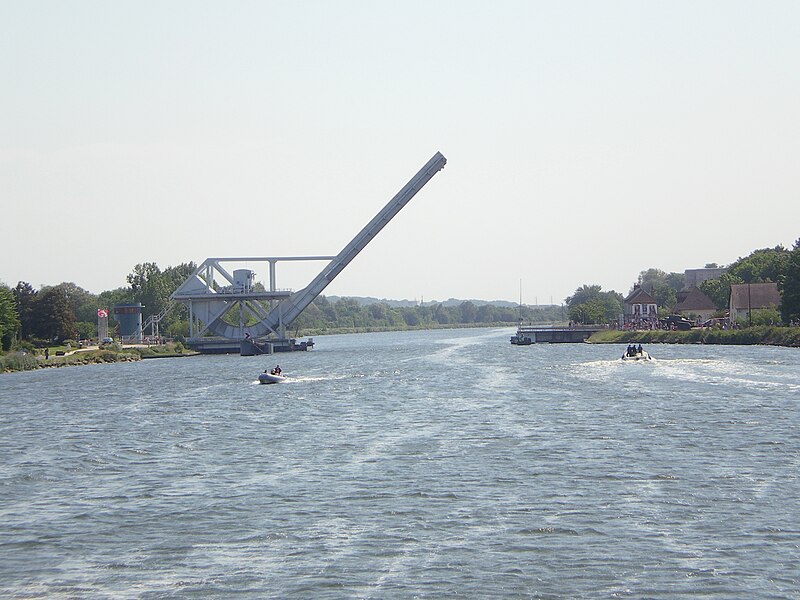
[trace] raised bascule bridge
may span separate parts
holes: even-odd
[[[249,355],[279,351],[306,350],[313,346],[313,340],[299,342],[287,336],[286,332],[302,312],[399,212],[433,176],[445,166],[446,158],[438,151],[419,171],[386,205],[336,256],[294,256],[206,258],[196,270],[171,296],[172,300],[186,305],[189,313],[189,338],[187,342],[190,347],[204,353],[239,353]],[[326,261],[326,265],[308,285],[299,291],[284,290],[277,287],[276,273],[278,263],[291,261]],[[231,269],[229,264],[264,263],[268,266],[268,287],[255,282],[254,271],[249,269]]]

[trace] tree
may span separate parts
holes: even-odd
[[[653,297],[659,307],[666,307],[670,309],[677,304],[677,295],[675,290],[671,286],[664,282],[663,282],[652,285],[654,286],[648,291]]]
[[[677,292],[681,291],[685,285],[685,274],[673,272],[667,273],[661,269],[651,268],[647,270],[640,272],[638,279],[639,285],[654,298],[659,306],[672,308],[677,302]]]
[[[450,323],[450,317],[448,312],[444,306],[440,302],[434,305],[432,312],[432,317],[435,322],[442,325]]]
[[[334,303],[336,318],[336,324],[340,327],[356,327],[359,320],[358,318],[361,312],[361,307],[357,299],[351,298],[341,298]]]
[[[743,283],[741,278],[730,273],[726,272],[718,278],[704,281],[700,284],[699,289],[713,301],[718,310],[723,310],[729,306],[731,284]]]
[[[81,321],[76,321],[75,327],[77,338],[83,340],[95,337],[97,334],[97,322]]]
[[[596,324],[606,322],[606,311],[601,301],[596,297],[585,302],[571,306],[569,312],[570,320],[585,324]]]
[[[612,290],[608,292],[605,292],[600,299],[605,311],[605,318],[608,323],[619,318],[623,311],[623,303],[624,299],[622,295]]]
[[[594,298],[598,298],[601,293],[601,286],[596,284],[590,285],[584,285],[576,289],[575,293],[565,299],[566,304],[571,307],[572,306],[585,303]]]
[[[20,325],[14,297],[12,290],[0,282],[0,347],[4,352],[10,349]]]
[[[63,282],[54,287],[62,289],[67,298],[76,321],[92,322],[96,320],[97,300],[97,296],[71,282]]]
[[[792,251],[788,253],[784,273],[778,282],[779,289],[781,292],[781,304],[780,309],[784,322],[788,323],[800,321],[800,238],[795,243]]]
[[[197,267],[196,263],[190,261],[190,262],[168,267],[163,271],[162,276],[167,282],[170,289],[170,294],[175,291],[178,287],[196,271]]]
[[[686,287],[686,279],[684,273],[671,272],[666,275],[665,282],[669,287],[677,293],[682,290]]]
[[[332,303],[324,296],[318,296],[314,300],[311,306],[317,307],[320,311],[320,315],[319,317],[322,322],[330,323],[331,324],[335,322],[336,318],[336,312]],[[307,311],[307,308],[301,315]]]
[[[600,285],[584,285],[575,290],[574,294],[566,299],[569,311],[570,320],[586,323],[598,323],[609,322],[617,319],[622,312],[623,297],[615,291],[603,292]]]
[[[128,275],[126,279],[130,285],[134,301],[143,304],[142,314],[144,318],[153,315],[158,315],[163,311],[173,290],[169,288],[168,282],[163,276],[156,263],[149,262],[135,265],[133,272]]]
[[[33,330],[34,308],[38,292],[27,282],[20,281],[13,290],[13,294],[15,302],[17,313],[20,323],[20,338],[24,340],[30,339],[33,334]]]
[[[170,298],[173,292],[189,277],[196,271],[197,266],[194,262],[190,262],[168,267],[163,272],[155,262],[138,263],[126,278],[130,286],[125,299],[116,298],[114,304],[125,303],[139,303],[143,304],[142,313],[143,319],[147,320],[150,316],[161,315],[170,305]],[[178,325],[183,321],[188,321],[188,307],[181,305],[173,306],[160,323],[160,328],[166,330],[176,327],[179,331],[183,329],[183,325]],[[238,313],[231,312],[226,315],[225,320],[239,322]]]
[[[169,296],[189,277],[196,271],[197,267],[196,263],[192,262],[188,262],[172,267],[167,267],[162,274]],[[168,314],[162,322],[162,326],[168,329],[175,327],[180,328],[179,323],[186,321],[188,329],[188,306],[179,303],[170,310]],[[169,297],[165,300],[169,303]]]
[[[415,310],[415,307],[403,307],[400,309],[400,313],[405,324],[410,327],[417,327],[420,323],[420,316],[417,310]]]
[[[752,315],[750,319],[750,325],[756,326],[767,325],[781,325],[781,315],[777,309],[773,308],[766,308],[752,311]]]
[[[368,306],[368,312],[371,318],[377,321],[385,320],[386,318],[388,307],[385,303],[374,303]]]
[[[463,323],[474,323],[476,319],[477,313],[477,308],[473,302],[470,301],[466,301],[461,303],[458,307],[458,322]]]
[[[484,304],[477,307],[477,311],[475,317],[475,321],[479,323],[488,323],[497,322],[496,316],[498,311],[496,311],[496,307],[489,304]]]
[[[44,288],[38,293],[34,308],[33,327],[33,334],[42,339],[63,341],[74,336],[76,332],[75,327],[75,319],[66,292],[60,287]]]
[[[129,288],[120,287],[113,290],[104,291],[99,294],[97,298],[97,308],[111,309],[115,304],[129,304],[134,302],[134,298],[132,290]]]
[[[728,272],[732,275],[739,278],[744,283],[778,282],[780,278],[785,272],[790,252],[780,245],[773,248],[768,248],[756,250],[744,258],[740,258],[731,265]]]

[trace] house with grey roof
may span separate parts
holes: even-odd
[[[730,319],[732,323],[738,322],[744,324],[750,324],[754,312],[767,309],[778,309],[781,301],[780,293],[776,283],[753,283],[751,284],[737,284],[731,285],[730,306]]]

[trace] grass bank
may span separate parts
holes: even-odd
[[[699,328],[688,331],[665,331],[661,330],[645,331],[628,331],[606,330],[598,331],[587,340],[590,343],[652,343],[687,344],[753,345],[771,345],[793,347],[800,347],[800,328],[792,327],[757,326],[748,328],[731,330],[715,329],[703,329]]]
[[[91,350],[81,350],[62,356],[56,356],[52,355],[47,359],[40,355],[35,355],[28,352],[15,352],[0,356],[0,373],[30,370],[41,368],[55,368],[93,364],[100,364],[138,361],[144,358],[192,356],[199,353],[185,349],[179,342],[162,346],[123,348],[116,343],[99,349]]]
[[[119,352],[108,349],[99,349],[76,352],[65,356],[56,356],[46,359],[29,354],[15,353],[8,354],[0,357],[0,372],[7,372],[31,370],[41,368],[54,368],[92,364],[139,361],[142,357],[136,352]]]

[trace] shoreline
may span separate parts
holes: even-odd
[[[174,351],[166,352],[156,352],[146,347],[127,347],[119,350],[93,348],[77,350],[47,358],[26,353],[13,353],[0,356],[0,374],[35,370],[81,366],[96,364],[108,364],[124,362],[137,362],[144,359],[161,358],[177,358],[201,355],[199,352],[191,351],[178,352]]]
[[[598,331],[587,339],[587,343],[601,344],[624,343],[646,343],[728,345],[764,345],[800,348],[800,327],[757,326],[748,328],[727,330],[711,328],[707,329],[699,328],[683,331],[653,330],[632,331],[604,330]]]
[[[628,343],[667,344],[748,345],[764,345],[800,348],[800,327],[755,326],[750,328],[727,330],[713,328],[707,329],[698,328],[687,331],[650,330],[626,331],[604,329],[593,334],[584,342],[594,344],[624,344]],[[41,369],[123,362],[133,362],[156,358],[181,358],[202,355],[196,351],[170,352],[139,351],[136,347],[128,347],[118,351],[107,349],[77,350],[64,355],[45,359],[27,354],[14,354],[0,355],[0,374]],[[365,328],[360,331],[337,331],[315,332],[308,335],[348,335],[354,333],[369,333],[381,331],[407,331],[420,330],[424,328],[378,329]],[[494,324],[432,328],[431,330],[471,328],[513,328],[514,324]]]

